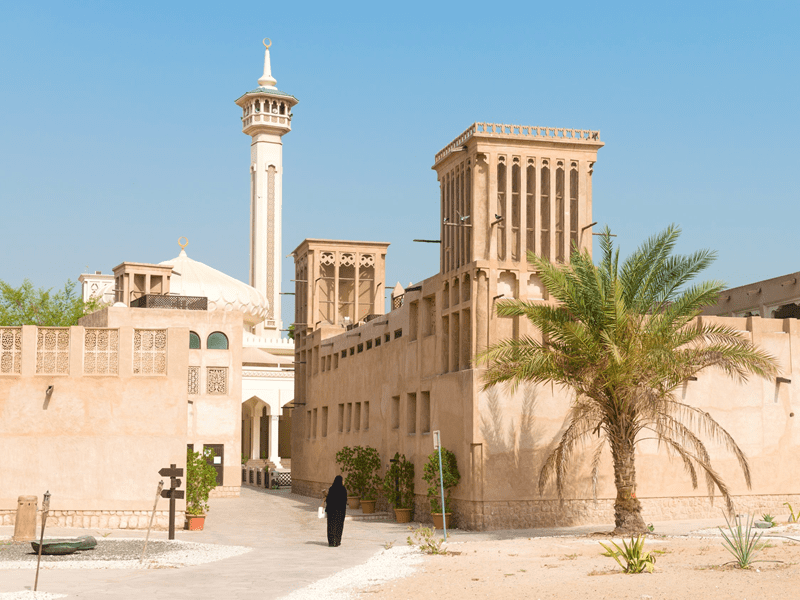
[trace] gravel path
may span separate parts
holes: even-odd
[[[371,586],[385,583],[391,580],[406,577],[412,574],[423,561],[423,554],[415,548],[405,546],[380,551],[365,563],[345,570],[323,579],[283,597],[283,600],[350,600],[358,590]]]
[[[28,591],[5,593],[0,593],[0,600],[54,600],[67,597],[63,594],[57,594],[39,591],[35,592],[28,590]]]
[[[148,544],[145,559],[142,563],[139,562],[145,538],[127,538],[125,539],[100,539],[94,549],[61,556],[42,556],[41,569],[137,569],[172,568],[209,563],[243,554],[253,549],[245,547],[195,543],[176,540],[168,541],[151,540]],[[36,569],[37,555],[33,551],[30,543],[0,542],[0,569]],[[5,600],[4,596],[0,595],[0,600]]]

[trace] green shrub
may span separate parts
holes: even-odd
[[[396,453],[393,460],[387,470],[383,480],[383,490],[388,501],[394,508],[409,509],[414,508],[415,485],[414,484],[414,464],[406,459],[404,455]],[[395,479],[399,479],[399,489],[395,488]]]
[[[374,448],[368,446],[364,447],[355,447],[355,454],[353,462],[357,481],[359,486],[358,493],[362,500],[376,500],[379,486],[381,485],[381,479],[378,473],[381,466],[381,462],[379,452]]]
[[[606,545],[601,542],[599,543],[606,551],[602,555],[612,557],[620,565],[625,573],[636,574],[646,571],[652,574],[656,560],[655,556],[650,552],[645,552],[643,547],[645,538],[644,534],[631,538],[630,545],[623,539],[623,548],[612,541],[609,541],[613,548]]]
[[[437,538],[433,529],[422,526],[415,530],[409,526],[408,529],[412,534],[407,538],[407,544],[411,546],[417,546],[419,550],[426,554],[446,554],[446,550],[442,549],[443,538]]]
[[[204,453],[193,451],[187,448],[186,489],[186,514],[193,515],[204,515],[208,510],[208,500],[210,492],[216,485],[217,472],[212,464],[215,455],[212,449],[206,449]]]
[[[439,451],[437,450],[428,456],[428,460],[424,467],[423,474],[423,478],[429,485],[427,492],[428,499],[429,499],[432,513],[441,513],[441,500],[439,458]],[[450,490],[460,482],[460,474],[457,465],[456,457],[454,453],[444,448],[441,448],[442,460],[442,473],[445,491],[446,495],[445,500],[445,513],[450,511],[451,507],[450,500]]]

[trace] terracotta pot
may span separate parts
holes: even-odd
[[[360,501],[363,514],[371,514],[375,512],[375,508],[376,500],[363,500]]]
[[[407,523],[411,522],[411,517],[412,509],[408,508],[409,509],[403,508],[395,508],[394,510],[396,517],[396,523]]]
[[[348,496],[348,507],[351,509],[358,509],[360,504],[360,497],[358,496]]]
[[[201,531],[204,527],[205,515],[185,515],[188,522],[188,529],[191,531]]]
[[[431,513],[435,530],[436,529],[443,529],[443,522],[442,513]],[[452,513],[449,512],[445,514],[447,522],[449,529],[451,526],[451,517]]]

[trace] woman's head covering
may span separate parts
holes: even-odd
[[[334,480],[333,485],[329,488],[329,492],[327,498],[328,511],[345,511],[347,503],[347,491],[343,484],[342,476],[336,476]]]

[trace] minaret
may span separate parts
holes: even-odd
[[[252,138],[250,168],[250,285],[262,292],[269,301],[269,310],[267,318],[253,333],[269,337],[279,337],[282,328],[280,292],[281,276],[282,172],[282,136],[291,130],[292,107],[299,102],[295,97],[276,88],[276,80],[271,76],[270,51],[271,42],[265,37],[265,52],[264,73],[258,81],[259,87],[241,96],[236,102],[243,110],[242,122],[243,132]]]

